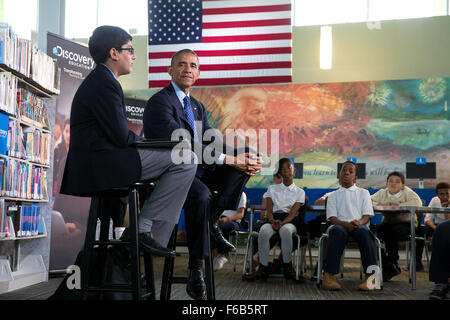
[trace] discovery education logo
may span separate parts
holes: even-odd
[[[52,52],[55,56],[63,58],[68,60],[68,64],[74,66],[90,70],[94,68],[94,62],[92,58],[84,55],[67,50],[63,49],[60,45],[56,45],[58,46],[53,47]]]

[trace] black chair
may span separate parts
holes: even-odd
[[[175,257],[166,257],[164,264],[163,274],[161,287],[160,300],[170,300],[172,284],[187,284],[187,276],[174,276],[174,269]],[[207,241],[207,249],[210,254],[205,260],[205,280],[206,286],[207,300],[215,300],[215,289],[212,256],[210,241],[210,236],[206,237]],[[184,246],[188,245],[184,242],[177,242],[177,235],[178,225],[175,225],[174,229],[171,236],[167,247],[175,251],[177,246]],[[207,233],[209,236],[210,229],[207,223]]]
[[[92,197],[83,253],[81,261],[81,287],[83,299],[87,298],[88,293],[96,292],[101,294],[115,292],[132,293],[132,300],[148,299],[155,300],[155,294],[153,264],[152,254],[143,251],[146,286],[146,292],[143,292],[142,276],[140,265],[140,251],[138,237],[138,226],[137,221],[140,208],[138,201],[138,193],[142,190],[154,187],[153,181],[144,181],[135,183],[127,188],[121,188],[110,190],[96,194]],[[130,269],[131,284],[117,284],[105,285],[105,263],[108,250],[112,246],[128,246],[131,258]],[[109,232],[110,216],[104,209],[104,203],[111,199],[124,196],[128,196],[129,200],[129,221],[130,241],[110,240],[108,236]],[[100,234],[98,242],[95,240],[98,219],[100,219]],[[96,260],[93,259],[94,248],[96,248]],[[95,280],[95,284],[91,285],[91,280]]]

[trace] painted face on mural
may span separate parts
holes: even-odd
[[[265,110],[268,98],[267,93],[262,89],[255,87],[240,89],[228,102],[225,109],[229,112],[229,116],[234,119],[231,124],[233,128],[246,130],[249,129],[258,129],[264,127],[265,117]]]

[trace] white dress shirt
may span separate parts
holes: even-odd
[[[289,186],[287,186],[283,183],[279,183],[281,184],[270,185],[266,193],[266,198],[271,198],[273,203],[273,212],[283,212],[290,213],[292,206],[297,202],[304,204],[305,202],[305,194],[304,190],[298,187],[293,183]]]
[[[365,189],[353,185],[352,187],[348,188],[341,187],[328,196],[326,209],[327,219],[335,217],[342,221],[350,222],[354,220],[360,220],[364,215],[373,216],[374,214],[372,203],[369,192]]]
[[[446,217],[445,219],[445,214],[435,214],[427,213],[424,220],[426,223],[427,219],[428,221],[432,221],[435,225],[439,224],[439,223],[447,221]],[[441,202],[439,198],[437,196],[433,198],[432,199],[427,207],[442,208]]]
[[[247,201],[247,197],[245,193],[243,191],[238,205],[238,210],[241,208],[245,208],[246,206]],[[224,210],[221,216],[230,217],[238,213],[237,210]],[[238,223],[240,222],[240,219],[236,220],[233,220]]]

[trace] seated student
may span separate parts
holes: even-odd
[[[305,192],[294,184],[293,179],[295,172],[294,166],[290,159],[286,158],[279,159],[280,172],[283,179],[283,183],[269,186],[267,193],[267,212],[268,222],[262,226],[259,232],[258,243],[260,262],[256,276],[263,281],[267,280],[269,272],[268,267],[268,263],[270,247],[270,239],[277,233],[280,235],[283,260],[283,272],[286,279],[292,279],[293,271],[291,257],[293,242],[292,235],[297,232],[296,228],[292,221],[305,201]]]
[[[450,222],[448,219],[447,221],[440,223],[435,230],[432,241],[432,252],[430,264],[429,280],[436,284],[429,295],[429,299],[434,299],[439,300],[450,299],[450,285],[449,281],[450,275]]]
[[[343,165],[339,174],[339,183],[341,187],[328,196],[327,201],[326,215],[331,224],[328,230],[329,239],[326,254],[327,256],[324,268],[325,273],[323,278],[322,287],[327,290],[340,290],[341,286],[336,280],[334,275],[339,273],[341,256],[350,237],[357,241],[360,252],[364,270],[367,270],[369,266],[376,265],[375,248],[373,236],[368,227],[371,218],[374,214],[369,192],[365,189],[356,186],[356,179],[357,167],[355,163],[346,160]],[[367,287],[367,280],[370,274],[366,274],[365,281],[358,286],[359,290],[369,291],[375,289]]]
[[[247,200],[247,195],[243,191],[240,199],[237,210],[226,210],[220,215],[219,220],[219,227],[225,239],[229,240],[230,233],[234,230],[240,230],[240,222],[244,217]],[[216,241],[212,236],[213,255],[214,253],[213,266],[214,270],[218,270],[222,269],[224,265],[228,262],[227,256],[229,252],[227,248]]]
[[[261,218],[253,227],[253,231],[258,232],[259,232],[260,229],[262,225],[268,222],[266,212],[266,210],[261,210]],[[253,258],[255,261],[259,261],[258,244],[258,240],[255,236],[253,239]],[[282,183],[282,177],[280,171],[280,167],[279,169],[273,176],[273,184],[277,185]],[[266,191],[263,195],[262,200],[262,204],[263,206],[267,206],[267,198],[268,192]],[[271,240],[270,247],[271,248],[274,246],[276,242]]]
[[[388,281],[393,277],[401,273],[400,267],[398,265],[398,259],[399,241],[406,238],[410,233],[410,213],[400,213],[398,214],[387,214],[383,216],[382,223],[378,226],[377,233],[378,237],[385,242],[385,249],[382,251],[383,281]],[[394,171],[387,176],[386,189],[381,189],[371,196],[373,205],[378,206],[422,206],[422,202],[419,196],[411,189],[405,185],[405,179],[402,173]],[[415,217],[415,225],[417,228],[417,217]]]
[[[441,182],[436,185],[436,192],[437,196],[433,198],[430,202],[428,206],[438,208],[445,208],[450,206],[450,184],[445,182]],[[432,237],[437,225],[450,219],[450,214],[435,214],[427,213],[424,220],[425,224],[424,232],[427,237]],[[420,271],[424,269],[422,265],[421,260],[425,243],[423,240],[416,240],[416,270]]]

